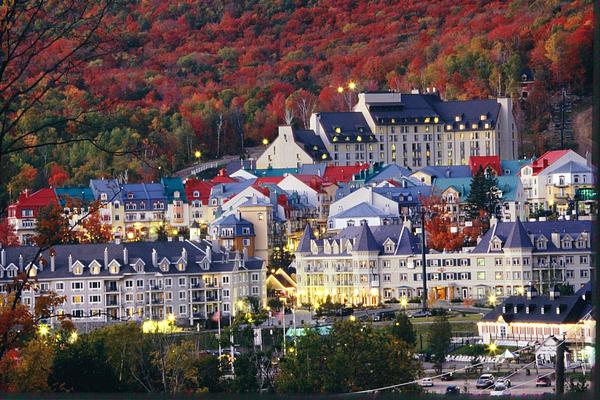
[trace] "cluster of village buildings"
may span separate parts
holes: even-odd
[[[422,251],[425,255],[430,301],[457,301],[469,299],[484,303],[491,297],[508,302],[490,325],[482,324],[484,336],[500,335],[499,318],[507,324],[521,314],[538,323],[540,314],[583,319],[590,313],[575,318],[568,307],[579,302],[554,295],[559,284],[580,294],[592,277],[592,220],[595,214],[594,169],[589,160],[571,150],[550,151],[533,159],[518,159],[519,136],[514,123],[511,99],[444,101],[436,91],[424,93],[361,93],[353,112],[322,112],[313,114],[304,130],[284,125],[258,159],[232,162],[211,179],[164,177],[158,182],[127,183],[114,179],[94,179],[85,187],[48,188],[23,192],[8,210],[8,219],[23,246],[1,249],[0,280],[8,281],[26,268],[37,282],[37,290],[29,290],[22,300],[33,307],[39,294],[51,290],[67,297],[61,311],[91,324],[124,319],[161,319],[173,314],[180,323],[195,325],[219,311],[223,315],[234,314],[240,299],[257,296],[265,304],[268,293],[278,293],[293,305],[316,305],[328,299],[347,304],[373,306],[422,295]],[[492,195],[499,201],[488,231],[477,239],[477,243],[457,251],[437,251],[421,247],[418,217],[422,200],[435,194],[444,200],[456,232],[471,224],[466,209],[472,178],[479,170],[498,179]],[[105,244],[56,246],[33,259],[37,248],[31,246],[40,209],[52,205],[60,206],[75,228],[92,206],[99,207],[100,222],[110,227],[112,240]],[[275,251],[293,253],[292,264],[273,269],[270,259]],[[554,296],[548,311],[531,299]],[[155,241],[161,232],[168,237],[163,241]]]

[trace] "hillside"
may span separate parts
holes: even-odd
[[[77,79],[56,91],[91,93],[111,106],[98,112],[95,120],[107,133],[105,142],[124,148],[134,143],[145,143],[144,159],[103,154],[97,147],[84,143],[13,155],[8,165],[9,191],[14,194],[28,186],[45,184],[50,176],[60,175],[56,183],[83,184],[91,177],[120,173],[127,169],[130,179],[155,179],[193,162],[195,150],[201,150],[203,158],[239,153],[242,145],[251,146],[276,135],[276,126],[284,121],[285,106],[295,110],[295,123],[302,124],[302,113],[297,106],[304,99],[309,109],[336,110],[346,108],[344,98],[335,91],[338,86],[356,81],[357,90],[405,90],[435,86],[447,98],[470,98],[501,94],[516,95],[522,70],[529,67],[536,79],[530,101],[521,110],[521,128],[527,133],[548,122],[546,98],[561,84],[568,85],[574,93],[585,95],[591,90],[592,0],[501,1],[473,0],[458,3],[452,0],[430,1],[406,0],[397,2],[357,0],[200,1],[122,0],[114,4],[103,33],[111,47],[107,54],[87,63]],[[69,107],[69,101],[59,98],[55,107]]]

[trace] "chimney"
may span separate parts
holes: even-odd
[[[528,314],[530,313],[530,306],[528,305],[526,305],[525,309],[525,313]]]
[[[153,248],[152,251],[152,263],[154,267],[157,267],[158,265],[158,255],[156,249]]]
[[[50,253],[50,268],[51,272],[54,272],[55,270],[55,254],[54,250],[51,250]]]
[[[373,189],[370,185],[368,188],[368,202],[371,206],[373,203]]]
[[[104,252],[104,268],[107,269],[108,269],[108,249],[109,248],[105,247]]]
[[[560,296],[560,292],[557,287],[554,287],[554,288],[550,290],[549,295],[550,300],[557,300]]]
[[[181,242],[185,241],[184,240],[184,236],[178,236],[178,240]]]
[[[72,260],[72,256],[73,255],[69,254],[68,259],[68,263],[69,271],[72,271],[72,264],[73,264]]]
[[[516,305],[514,305],[513,309],[513,313],[516,314],[518,314],[518,306]]]
[[[545,314],[545,305],[542,305],[540,308],[540,310],[542,315]]]
[[[242,254],[242,257],[245,262],[248,258],[248,250],[246,246],[244,246],[242,252],[243,256]]]
[[[19,266],[19,270],[22,271],[23,271],[23,257],[21,253],[19,256],[19,262],[18,260]]]
[[[551,239],[553,244],[558,248],[560,248],[560,233],[556,231],[553,231],[551,234]]]
[[[181,257],[185,260],[186,264],[188,260],[187,253],[187,252],[185,248],[182,248],[181,255]]]
[[[128,249],[125,247],[123,247],[123,255],[124,265],[128,265],[129,263],[128,253]]]
[[[561,308],[559,304],[557,307],[556,305],[556,314],[559,315],[560,315],[561,311]]]
[[[167,241],[170,242],[174,241],[173,240],[173,238],[169,236],[168,238],[167,236]]]
[[[491,228],[497,224],[498,220],[493,214],[490,218],[490,228]]]
[[[212,263],[212,250],[211,246],[207,246],[206,249],[206,257],[210,263],[211,261]]]
[[[482,240],[482,236],[480,235],[479,235],[476,240],[476,244],[479,244]]]
[[[527,290],[527,299],[531,299],[535,297],[537,293],[537,291],[533,286],[529,286]]]
[[[115,238],[114,241],[116,245],[117,243],[117,245],[121,244],[121,238]]]
[[[507,313],[507,310],[506,305],[503,305],[502,308],[502,313],[505,314]]]
[[[6,266],[6,252],[4,248],[3,247],[0,251],[0,265],[5,266]]]

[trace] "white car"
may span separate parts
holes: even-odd
[[[430,378],[423,378],[421,381],[420,385],[423,387],[430,387],[434,386],[433,380]]]
[[[509,388],[507,387],[503,384],[496,384],[490,394],[490,395],[495,397],[500,396],[510,396],[511,393]]]

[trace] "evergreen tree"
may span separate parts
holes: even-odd
[[[467,198],[467,205],[466,210],[470,219],[474,219],[480,216],[481,211],[483,211],[489,216],[495,215],[499,199],[495,193],[497,188],[498,182],[493,170],[489,167],[484,171],[481,165],[476,174],[472,177],[469,194]]]
[[[398,313],[394,322],[394,323],[391,327],[391,331],[393,335],[397,338],[414,347],[416,344],[417,339],[416,334],[411,321],[405,313]]]
[[[432,354],[432,360],[437,371],[441,373],[443,362],[444,362],[450,346],[452,334],[452,327],[445,312],[440,314],[435,317],[435,321],[431,326],[429,333],[430,350]]]

